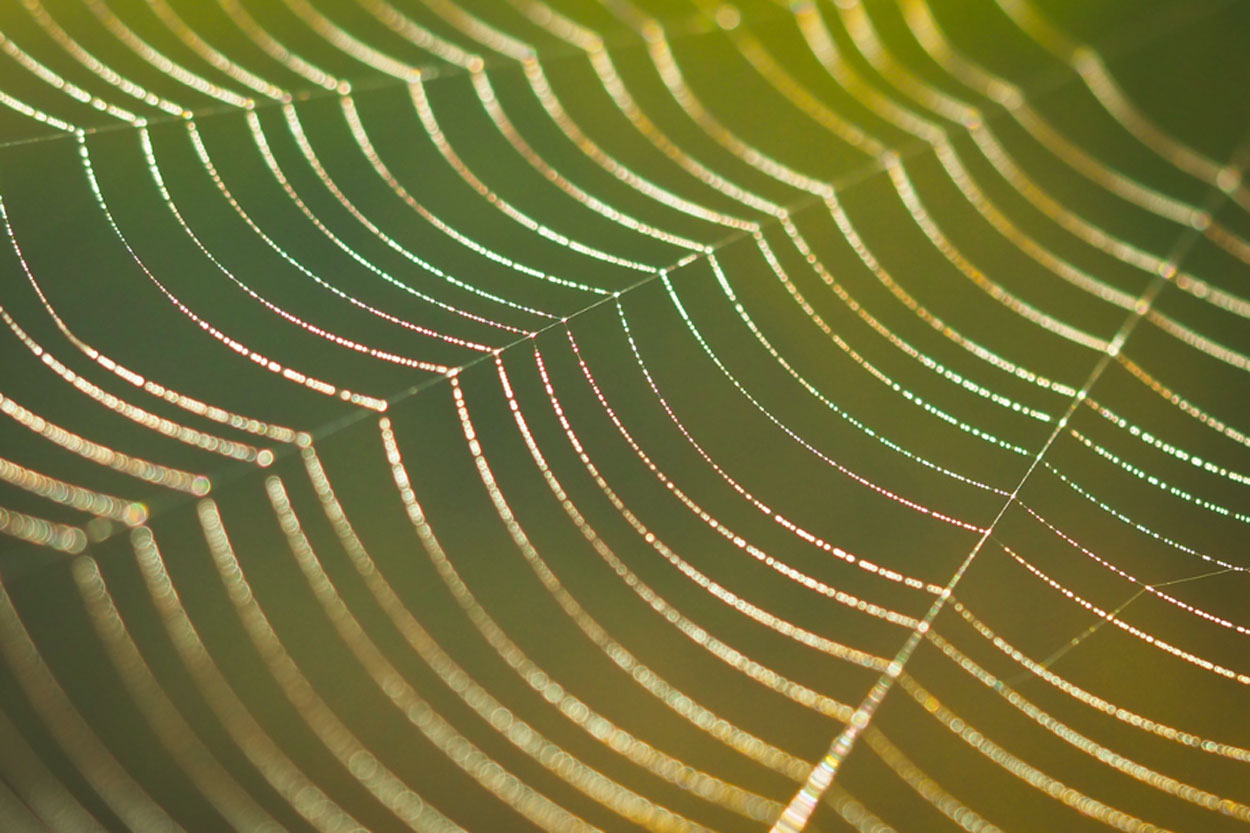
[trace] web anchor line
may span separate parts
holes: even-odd
[[[1162,582],[1155,582],[1144,585],[1109,613],[1109,617],[1101,618],[1074,637],[1067,641],[1045,658],[1037,663],[1038,668],[1043,670],[1051,668],[1057,661],[1104,627],[1150,589],[1170,586],[1234,572],[1232,569],[1226,568]],[[1026,669],[1003,682],[1006,686],[1018,690],[1021,685],[1035,678],[1037,674],[1033,669]],[[1002,544],[998,539],[994,539],[995,543]]]
[[[953,596],[953,592],[1016,499],[1026,483],[1110,363],[1116,358],[1136,326],[1149,312],[1158,296],[1177,273],[1181,262],[1201,233],[1197,229],[1186,229],[1178,237],[1164,265],[1138,298],[1129,314],[1054,428],[998,512],[900,649],[857,708],[843,731],[835,737],[823,758],[813,766],[807,778],[771,827],[769,833],[801,833],[852,750],[859,735],[868,727],[880,706],[936,618]],[[1250,163],[1250,142],[1243,138],[1229,165],[1242,173]],[[1211,188],[1204,207],[1208,213],[1213,213],[1228,196],[1218,188]]]

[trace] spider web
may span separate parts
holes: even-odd
[[[454,0],[23,0],[0,9],[0,219],[4,225],[0,304],[0,827],[20,831],[289,831],[1230,830],[1249,820],[1245,552],[1250,461],[1246,401],[1250,189],[1241,78],[1247,13],[1235,3],[797,2]]]

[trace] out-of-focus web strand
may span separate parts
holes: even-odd
[[[656,128],[633,102],[613,67],[599,35],[555,13],[546,5],[530,0],[514,0],[532,21],[551,30],[556,36],[585,49],[602,82],[619,108],[643,135],[667,156],[678,162],[692,175],[726,195],[757,210],[764,210],[779,220],[811,264],[825,277],[827,273],[815,258],[788,217],[790,212],[709,172]],[[743,144],[723,128],[715,127],[710,130],[715,138],[750,164],[759,168],[770,176],[829,200],[833,198],[831,187],[789,170]],[[690,92],[684,88],[677,102],[686,109],[691,105]],[[705,118],[695,119],[704,129],[708,129],[708,112],[700,107],[698,113]],[[839,297],[853,309],[857,305],[840,292]],[[565,116],[557,122],[567,132],[573,128],[564,126],[569,119]],[[1037,381],[1037,374],[1022,374],[1023,378]],[[662,39],[662,31],[652,28],[650,33]],[[948,328],[944,332],[949,336],[958,336]],[[999,361],[996,366],[1003,367],[1004,363]]]
[[[582,365],[582,369],[583,367],[585,372],[590,370],[586,368],[583,362]],[[574,342],[574,346],[576,346],[575,340]],[[590,378],[591,382],[592,384],[592,378]],[[517,411],[517,414],[519,414],[519,411]],[[519,418],[519,415],[517,415],[517,418]],[[589,378],[589,376],[586,377]]]
[[[707,833],[711,831],[648,800],[603,775],[517,717],[438,649],[444,662],[426,663],[498,734],[573,787],[625,819],[655,833],[673,832]],[[371,639],[342,600],[305,535],[280,478],[271,477],[266,480],[266,490],[295,558],[327,618],[381,691],[410,722],[427,732],[421,723],[432,722],[446,735],[452,726],[423,699]],[[413,718],[428,713],[434,721]],[[739,800],[759,797],[738,794]],[[426,651],[423,660],[434,654]]]
[[[1233,745],[1203,738],[1194,734],[1142,716],[1088,692],[1063,678],[1029,657],[1002,638],[980,620],[959,599],[953,599],[951,606],[962,618],[997,649],[1027,670],[1069,696],[1096,710],[1142,730],[1181,744],[1242,762],[1250,762],[1250,751]],[[936,635],[936,631],[929,632]]]
[[[637,173],[600,147],[567,112],[546,77],[536,49],[530,44],[521,42],[476,18],[453,3],[436,0],[430,4],[434,11],[470,38],[520,64],[531,89],[540,104],[560,130],[585,154],[606,171],[648,197],[688,215],[742,231],[754,231],[758,226],[754,221],[725,214],[680,197]],[[770,202],[731,183],[701,165],[691,165],[686,157],[670,143],[668,155],[701,180],[719,189],[728,189],[736,195],[735,199],[758,211],[770,211],[776,209]],[[602,66],[606,62],[608,78],[615,76],[601,38],[591,33],[589,50],[593,60],[598,59],[597,69],[603,78]],[[619,85],[605,84],[605,88],[621,106],[638,114],[638,109],[621,103]],[[563,34],[557,36],[579,49],[588,49],[585,40]],[[489,80],[479,73],[482,86]],[[549,28],[552,15],[544,26]]]
[[[733,198],[761,208],[759,199],[720,179],[710,180],[701,175],[702,166],[659,132],[632,102],[624,86],[611,68],[610,59],[596,35],[582,34],[576,43],[584,43],[601,81],[621,110],[647,138],[667,155],[674,156],[686,170]],[[760,161],[762,154],[742,143],[718,125],[710,129],[713,135],[748,164],[757,166],[769,176],[833,201],[833,189],[828,185],[781,167],[772,160]],[[829,284],[831,279],[796,229],[785,210],[774,204],[767,204],[762,207],[775,215],[807,259]],[[536,22],[542,24],[538,10],[546,11],[546,6],[535,3],[525,3],[525,9]],[[839,298],[862,315],[865,315],[844,290],[839,292]],[[683,106],[691,106],[690,95],[684,90],[678,102]],[[696,111],[705,118],[696,119],[706,130],[708,117],[704,108]],[[1038,381],[1035,374],[1023,374],[1023,378]],[[886,335],[878,323],[873,326]],[[948,329],[946,333],[956,335]]]
[[[109,393],[71,370],[25,332],[2,306],[0,315],[13,333],[41,363],[68,384],[106,408],[144,427],[194,447],[217,453],[234,460],[259,460],[261,452],[247,444],[222,439],[158,416]],[[188,485],[191,492],[206,492],[210,485],[209,480],[197,474]]]
[[[462,831],[459,827],[442,815],[407,786],[369,751],[319,696],[291,659],[264,619],[264,615],[241,574],[215,504],[210,501],[199,505],[198,515],[215,564],[234,605],[267,669],[301,719],[345,770],[400,822],[415,833]]]
[[[254,103],[251,99],[208,80],[175,62],[143,40],[116,15],[104,0],[80,0],[114,37],[138,56],[163,74],[207,97],[235,107],[250,107]]]
[[[665,83],[678,101],[711,137],[748,163],[773,177],[809,191],[820,187],[805,176],[783,169],[784,176],[778,176],[777,164],[767,165],[758,160],[768,158],[759,151],[740,141],[717,121],[698,100],[684,79],[661,27],[653,23],[645,26],[642,34],[650,41],[649,52]],[[1067,338],[1089,344],[1089,337],[1043,314],[981,277],[978,271],[963,270],[983,288],[994,289],[997,297],[1017,312]],[[1120,293],[1110,290],[1092,277],[1074,272],[1071,267],[1059,270],[1060,276],[1076,281],[1088,291],[1093,291],[1106,300],[1125,300]],[[889,170],[901,169],[901,164],[895,161],[898,152],[886,149],[877,154]],[[982,207],[993,208],[987,199],[978,191],[973,194]],[[912,130],[917,139],[935,141],[927,132]],[[1002,217],[995,208],[993,216]]]
[[[149,830],[155,833],[186,833],[121,765],[78,709],[46,663],[20,617],[5,586],[0,581],[0,653],[27,701],[58,747],[103,802],[106,807],[133,830]]]
[[[1149,320],[1171,334],[1176,336],[1209,354],[1240,367],[1244,367],[1245,363],[1233,351],[1202,337],[1180,324],[1152,309],[1148,316]],[[1205,282],[1173,269],[1167,270],[1167,276],[1183,289],[1196,297],[1203,297],[1223,308],[1233,311],[1241,308],[1242,304],[1232,297],[1213,289]],[[1204,229],[1209,228],[1209,221],[1191,223],[1195,228]],[[1210,212],[1201,212],[1203,218],[1209,218]],[[1164,265],[1162,261],[1155,265],[1156,270]],[[978,129],[989,129],[983,124],[979,124]],[[839,8],[839,14],[848,13]]]
[[[32,810],[9,784],[8,778],[0,779],[0,823],[15,833],[44,833],[47,829],[46,823],[42,823]]]
[[[704,798],[754,818],[771,803],[761,797],[702,772],[635,737],[588,706],[528,657],[478,602],[430,530],[420,537],[444,584],[481,635],[522,680],[571,721],[622,756]],[[304,466],[342,547],[374,597],[414,649],[446,680],[465,673],[423,628],[366,551],[337,498],[316,452],[310,447],[303,452]],[[595,636],[609,656],[622,655],[622,668],[631,665],[625,649],[609,639],[602,627],[582,613],[584,631]],[[722,737],[729,745],[755,751],[755,760],[765,760],[758,750],[768,751],[768,761],[785,755],[734,728],[732,740]],[[645,675],[654,689],[673,690],[644,666],[635,662],[627,670]],[[423,520],[416,498],[404,508]],[[394,462],[396,478],[405,483],[401,462]],[[486,705],[501,705],[485,691],[481,693]],[[428,523],[413,521],[419,531],[428,530]],[[666,701],[675,708],[674,698],[682,695],[671,694]],[[581,609],[567,603],[576,614]],[[721,719],[710,715],[713,724]],[[480,688],[475,682],[469,689]]]
[[[19,246],[3,203],[0,209],[11,244],[28,279],[42,304],[62,334],[82,352],[124,380],[184,409],[237,429],[284,442],[290,442],[295,436],[293,430],[239,415],[186,396],[139,375],[119,364],[77,337],[52,306],[35,277]],[[52,364],[53,369],[81,390],[142,424],[199,446],[235,457],[242,456],[266,466],[272,458],[272,452],[203,434],[155,417],[104,394],[75,376],[68,369]],[[208,479],[198,475],[191,483],[184,483],[188,476],[146,463],[143,469],[136,469],[137,460],[91,444],[92,458],[99,462],[104,458],[116,467],[165,485],[203,495],[209,488]],[[54,73],[23,52],[6,39],[7,51],[41,78],[81,100],[82,94]],[[38,355],[51,358],[18,328],[13,330]],[[97,106],[120,118],[131,121],[130,114],[115,108]],[[39,428],[46,436],[50,430],[63,435],[63,429]],[[5,314],[6,320],[13,329],[17,325]],[[66,448],[68,437],[59,440]],[[85,442],[78,437],[79,451]]]
[[[1079,405],[1086,392],[1096,381],[1109,362],[1109,356],[1105,355],[1098,363],[1047,441],[1036,454],[1027,470],[992,522],[955,572],[945,588],[895,657],[886,673],[882,674],[856,711],[851,723],[833,742],[824,758],[814,766],[803,788],[797,792],[773,828],[774,833],[796,833],[803,830],[822,794],[834,780],[842,763],[850,753],[860,732],[871,723],[873,717],[931,625],[1015,498]],[[1146,312],[1164,284],[1157,280],[1139,302],[1138,309],[1122,325],[1115,344],[1116,351]]]
[[[207,477],[159,465],[144,459],[131,456],[73,433],[22,406],[9,397],[0,394],[0,411],[24,427],[63,449],[99,465],[110,468],[151,484],[199,496],[206,494],[210,484]]]
[[[1205,236],[1245,262],[1250,246],[1216,219],[1190,204],[1154,189],[1147,184],[1123,174],[1067,137],[1026,101],[1015,84],[993,73],[960,52],[946,36],[928,4],[922,0],[904,0],[900,12],[911,34],[927,55],[955,81],[997,103],[1007,110],[1012,119],[1040,144],[1086,177],[1126,200],[1158,215],[1183,224],[1197,223]],[[943,110],[952,105],[957,109],[967,104],[931,88],[925,92],[900,78],[905,90],[929,99],[929,107]],[[1180,288],[1210,293],[1214,304],[1221,305],[1234,299],[1181,271],[1175,281]],[[882,52],[879,60],[902,73],[908,72],[899,62]],[[869,26],[865,33],[875,43],[882,43]],[[923,83],[918,76],[911,76],[916,82]],[[1102,96],[1095,98],[1104,106]]]
[[[148,511],[146,506],[140,502],[123,499],[66,482],[0,457],[0,480],[51,502],[83,512],[99,518],[112,520],[132,527],[141,524],[147,519]]]
[[[129,696],[160,744],[189,781],[205,798],[222,822],[239,833],[256,830],[260,833],[280,833],[284,827],[243,789],[236,779],[204,744],[178,710],[131,638],[113,603],[95,561],[87,556],[74,561],[72,575],[95,632]]]
[[[1153,770],[1094,741],[1059,721],[1007,685],[1004,681],[984,669],[950,643],[930,630],[927,635],[930,641],[954,662],[1040,726],[1072,746],[1095,758],[1100,762],[1154,788],[1206,809],[1244,821],[1250,821],[1250,807],[1231,799],[1224,798]]]
[[[644,22],[640,33],[649,43],[649,54],[675,99],[708,134],[740,158],[776,179],[818,194],[829,189],[806,177],[776,164],[766,164],[760,161],[769,157],[739,140],[713,117],[699,101],[684,80],[660,25],[654,20]],[[979,271],[965,266],[962,271],[984,288],[993,291],[996,297],[1017,312],[1065,337],[1090,346],[1098,346],[1090,337],[1039,312],[983,277]],[[892,172],[902,168],[888,149],[884,149],[878,154]],[[1104,289],[1099,294],[1106,299],[1118,299],[1124,304],[1131,303],[1131,298],[1121,293],[1108,294],[1109,290]],[[1099,282],[1088,276],[1075,276],[1087,289],[1102,287]],[[974,195],[982,206],[990,204],[978,190]],[[923,140],[928,134],[913,128],[912,133]],[[1068,278],[1074,276],[1069,269]]]
[[[927,56],[954,82],[1007,109],[1012,120],[1075,170],[1126,200],[1157,215],[1182,224],[1190,224],[1199,212],[1196,207],[1123,173],[1081,147],[1024,100],[1018,86],[989,70],[961,52],[947,37],[929,5],[921,0],[904,0],[897,9],[913,38]],[[888,51],[885,43],[872,24],[872,16],[865,7],[854,8],[855,25],[847,27],[847,32],[855,37],[861,54],[872,62],[876,70],[909,98],[950,121],[960,121],[980,115],[977,106],[927,82],[904,61]]]
[[[981,679],[985,680],[985,672],[979,668],[971,667],[967,664],[961,662],[961,666],[970,673]],[[1019,700],[1019,704],[1015,701],[1017,700],[1009,698],[1013,704],[1018,704],[1018,708],[1024,709],[1028,713],[1036,715],[1036,709],[1029,704],[1026,700]],[[1111,755],[1110,759],[1118,763],[1121,758],[1120,755],[1116,755],[1113,753],[1106,753],[1105,749],[1098,747],[1098,752],[1092,753],[1090,754],[1098,754],[1100,755],[1107,754]],[[1070,739],[1070,734],[1066,736],[1063,732],[1064,728],[1060,726],[1058,729],[1053,730],[1065,739]],[[1080,737],[1080,743],[1083,744],[1083,748],[1090,748],[1088,740]],[[1046,728],[1052,728],[1048,718],[1042,721]],[[1161,782],[1157,779],[1152,780],[1148,779],[1148,783],[1154,784],[1159,783],[1172,783],[1170,782]],[[1207,799],[1204,799],[1203,805],[1208,808],[1211,802]],[[584,363],[581,363],[584,373],[589,373]],[[1132,768],[1136,765],[1130,762],[1124,766],[1127,767]],[[955,650],[951,646],[948,650],[948,654],[950,654],[950,650]],[[1219,800],[1217,798],[1214,803],[1219,804]],[[588,374],[587,379],[593,380]],[[959,657],[963,657],[963,654],[959,654]],[[602,401],[602,396],[600,392],[600,398]],[[596,393],[599,393],[596,387]],[[576,343],[574,343],[575,349],[576,347]],[[605,407],[606,409],[606,403],[604,403]]]
[[[320,833],[357,833],[366,829],[323,792],[280,747],[259,722],[236,692],[207,649],[182,603],[151,530],[145,526],[131,533],[131,545],[149,595],[161,618],[162,624],[180,659],[230,738],[263,777],[293,809]]]
[[[1173,165],[1225,193],[1239,206],[1250,212],[1250,192],[1243,183],[1244,172],[1231,165],[1221,165],[1155,124],[1131,99],[1122,89],[1107,66],[1092,47],[1074,40],[1052,24],[1027,0],[996,0],[997,4],[1020,29],[1038,44],[1074,69],[1104,109],[1142,143]]]
[[[200,502],[198,513],[217,570],[238,616],[255,648],[289,701],[342,765],[400,820],[416,833],[461,829],[410,788],[362,743],[317,692],[286,650],[255,597],[225,531],[220,512],[211,500]],[[453,757],[454,736],[444,735],[437,739],[431,738],[437,748],[497,796],[507,791],[509,777],[481,753]],[[530,811],[530,820],[542,827],[555,816],[567,818],[547,804]],[[532,804],[537,797],[527,786],[519,790]]]
[[[1033,204],[1084,241],[1130,265],[1154,275],[1163,264],[1163,260],[1109,234],[1069,210],[1029,179],[1002,145],[976,107],[938,91],[911,72],[894,57],[877,34],[865,6],[838,4],[837,12],[845,30],[861,54],[879,74],[904,95],[934,113],[966,127],[988,160],[1023,195],[1032,197]],[[1169,199],[1147,189],[1080,150],[1031,109],[1018,114],[1015,109],[1022,100],[1018,91],[992,77],[990,83],[998,82],[1000,100],[1015,120],[1048,146],[1064,162],[1100,186],[1131,203],[1187,227],[1195,227],[1242,260],[1250,245],[1222,227],[1205,210]],[[1207,282],[1178,270],[1174,282],[1185,292],[1244,318],[1250,307],[1244,299],[1210,286]]]
[[[801,761],[755,737],[735,729],[727,739],[715,727],[728,723],[667,683],[615,641],[562,587],[536,551],[521,551],[547,589],[556,597],[558,605],[601,650],[636,682],[670,708],[705,731],[710,732],[739,752],[783,774],[794,777],[796,764],[802,766]],[[746,672],[763,685],[823,714],[835,715],[849,708],[834,700],[807,689],[746,658],[682,616],[632,573],[604,546],[595,546],[596,551],[622,573],[634,591],[687,636],[723,661]],[[417,499],[406,469],[391,421],[384,417],[380,422],[381,435],[396,486],[419,538],[441,574],[446,573],[455,597],[465,606],[470,598],[456,575],[452,573],[450,559],[439,543]]]
[[[839,54],[823,17],[810,2],[794,12],[813,52],[848,91],[888,120],[911,132],[923,127],[923,133],[934,135],[934,149],[953,180],[988,221],[1029,255],[1058,276],[1125,309],[1131,308],[1132,296],[1114,289],[1059,259],[1013,225],[982,192],[939,126],[926,121],[915,122],[918,116],[877,93]],[[984,154],[1004,178],[1042,212],[1087,243],[1151,275],[1163,274],[1173,281],[1180,272],[1163,258],[1148,256],[1128,244],[1113,239],[1063,207],[1023,174],[999,143],[979,114],[955,120],[967,128]],[[1226,293],[1213,294],[1206,282],[1188,276],[1177,284],[1187,293],[1232,313],[1244,316],[1250,304]],[[860,6],[849,8],[837,7],[851,38],[872,65],[877,66],[883,60],[881,52],[862,48],[871,24]],[[1197,334],[1156,311],[1149,320],[1202,350],[1210,346],[1194,340]],[[1185,225],[1201,229],[1210,222],[1208,214],[1199,213]]]
[[[50,771],[34,749],[28,744],[10,718],[0,709],[0,747],[5,750],[7,759],[0,761],[0,771],[18,798],[42,824],[42,828],[30,828],[42,831],[76,830],[85,833],[108,833],[99,820],[88,812],[60,778]],[[0,821],[4,821],[4,815],[0,811]]]
[[[899,678],[899,685],[928,713],[932,715],[950,731],[972,748],[1029,785],[1078,812],[1124,833],[1173,833],[1166,829],[1145,821],[1084,794],[1012,755],[954,713],[932,694],[905,675]]]
[[[6,232],[24,273],[45,309],[63,335],[82,352],[119,377],[135,385],[141,386],[146,391],[190,412],[238,430],[283,443],[294,442],[298,433],[286,426],[266,422],[210,405],[149,380],[120,364],[77,335],[57,312],[47,297],[26,260],[18,243],[2,199],[0,201],[0,217],[5,223]]]
[[[87,536],[83,529],[76,526],[55,522],[14,510],[0,507],[0,533],[37,546],[45,546],[64,553],[74,554],[82,552],[87,544]]]

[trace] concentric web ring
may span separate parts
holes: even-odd
[[[0,621],[0,829],[18,831],[835,831],[1224,831],[1250,823],[1250,620],[1247,616],[1250,461],[1250,209],[1245,8],[1236,3],[877,0],[598,0],[16,0],[0,6]]]

